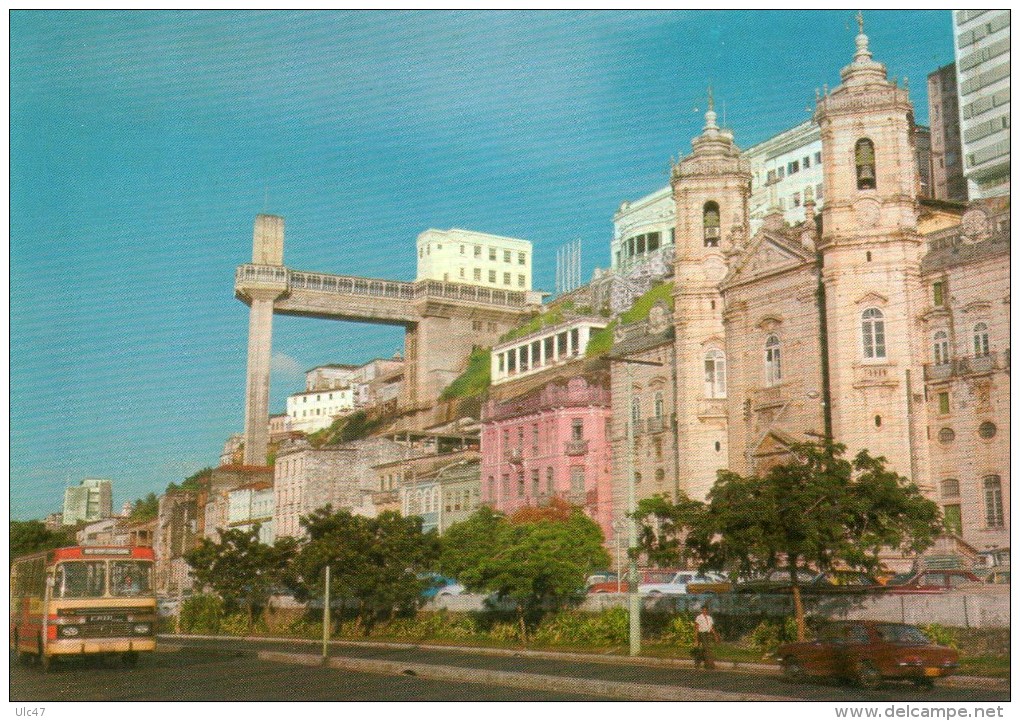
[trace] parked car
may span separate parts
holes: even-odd
[[[168,598],[157,598],[157,614],[161,617],[172,617],[176,616],[180,613],[181,605],[181,600],[175,596]]]
[[[885,592],[896,594],[913,594],[942,593],[949,590],[973,585],[982,582],[973,572],[963,569],[929,570],[898,575],[889,581],[884,588]]]
[[[620,579],[615,572],[603,572],[590,575],[587,580],[586,591],[589,594],[629,592],[629,585],[626,580]]]
[[[668,594],[681,595],[689,593],[688,584],[695,584],[703,590],[707,584],[721,584],[726,583],[726,579],[721,575],[713,573],[699,574],[695,571],[679,571],[647,582],[641,583],[638,588],[640,595],[664,595]]]
[[[421,593],[423,597],[431,599],[436,597],[455,596],[462,594],[466,589],[454,579],[443,576],[439,574],[431,573],[433,574],[423,574],[420,578],[428,580],[429,584]]]
[[[931,686],[936,678],[949,676],[958,667],[959,655],[954,649],[933,644],[915,625],[869,621],[849,621],[824,625],[815,641],[782,644],[776,651],[785,678],[799,680],[807,676],[833,677],[853,680],[864,688],[874,688],[884,679],[912,680],[917,686]]]
[[[859,593],[866,593],[880,590],[884,587],[873,577],[863,572],[847,570],[833,570],[819,573],[809,569],[802,569],[797,573],[802,595],[821,595]],[[782,570],[772,572],[765,577],[751,580],[738,584],[734,590],[741,593],[792,593],[789,571]]]

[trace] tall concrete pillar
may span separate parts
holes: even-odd
[[[266,465],[269,439],[269,397],[272,344],[273,302],[287,291],[286,272],[283,266],[284,219],[278,216],[258,215],[254,224],[252,264],[238,278],[235,285],[237,295],[250,304],[243,461],[245,465]]]

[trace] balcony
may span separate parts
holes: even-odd
[[[753,405],[755,410],[759,410],[783,404],[782,385],[775,385],[759,389],[754,392],[754,396]]]
[[[520,448],[513,448],[505,450],[505,456],[507,461],[512,464],[521,464],[523,461],[523,450]]]
[[[924,369],[924,381],[945,381],[954,378],[991,373],[996,370],[1004,370],[1008,372],[1010,363],[1010,349],[1006,348],[1003,352],[993,351],[985,355],[977,356],[968,356],[952,359],[949,363],[939,364],[925,364]]]
[[[588,441],[584,439],[573,439],[565,442],[565,455],[570,456],[582,456],[588,454]]]
[[[654,417],[647,419],[647,432],[651,434],[660,433],[664,432],[667,427],[667,418],[660,416],[658,417]]]

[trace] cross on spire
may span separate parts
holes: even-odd
[[[714,102],[712,90],[710,83],[707,88],[708,98],[708,110],[713,112],[714,108]]]
[[[862,12],[859,9],[856,16],[856,21],[858,25],[860,34],[863,34],[864,20]]]

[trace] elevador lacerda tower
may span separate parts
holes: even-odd
[[[266,464],[269,434],[269,399],[272,350],[272,320],[274,314],[399,326],[405,329],[404,374],[400,407],[412,425],[419,413],[423,424],[443,389],[464,370],[471,351],[475,346],[489,346],[533,312],[542,297],[539,293],[496,289],[468,284],[434,280],[400,281],[299,271],[286,267],[283,262],[284,217],[262,214],[255,217],[252,262],[238,267],[235,276],[235,296],[250,307],[245,406],[244,465],[262,466]],[[337,334],[337,352],[350,345],[341,334]]]

